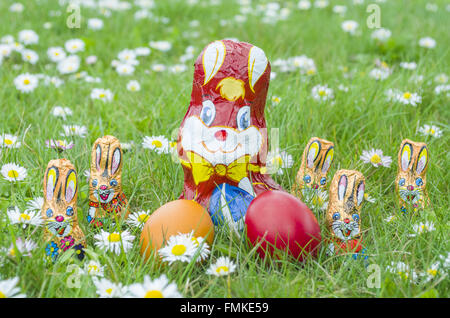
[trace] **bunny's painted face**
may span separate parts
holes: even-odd
[[[364,197],[365,185],[365,181],[363,176],[359,171],[343,170],[339,170],[334,177],[330,189],[330,200],[327,212],[327,221],[333,235],[338,239],[344,242],[360,238],[360,211]]]
[[[121,190],[122,151],[118,139],[112,136],[105,136],[98,139],[94,144],[92,151],[90,182],[90,191],[100,203],[109,203]]]
[[[399,170],[396,181],[397,183],[396,187],[401,201],[416,208],[420,205],[423,207],[423,201],[425,193],[426,177],[426,168],[427,170],[429,156],[427,147],[425,143],[417,143],[407,139],[402,142],[398,156],[399,166]]]
[[[42,216],[45,221],[46,228],[50,233],[59,238],[71,235],[77,216],[77,209],[76,205],[77,197],[77,174],[72,164],[68,161],[64,159],[50,161],[45,174],[44,181],[44,204],[42,210]]]

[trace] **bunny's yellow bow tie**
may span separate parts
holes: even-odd
[[[214,166],[201,156],[193,152],[187,151],[188,162],[180,158],[181,164],[192,170],[193,179],[196,185],[200,183],[208,180],[214,175],[224,176],[233,181],[239,182],[248,175],[248,171],[259,172],[261,168],[257,165],[249,163],[250,159],[249,155],[242,156],[227,166],[223,164],[218,164]]]

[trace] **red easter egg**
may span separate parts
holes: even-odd
[[[286,251],[297,260],[301,261],[305,258],[306,254],[316,256],[321,239],[320,228],[316,218],[307,206],[297,198],[289,193],[274,190],[264,192],[255,198],[249,206],[246,215],[245,221],[247,228],[247,236],[250,242],[254,246],[260,242],[262,242],[258,249],[258,253],[263,259],[267,253],[274,255],[274,247],[280,250]]]

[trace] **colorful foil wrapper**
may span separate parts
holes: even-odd
[[[211,42],[200,54],[195,63],[193,86],[190,105],[180,127],[177,146],[177,150],[184,172],[184,187],[180,198],[194,200],[206,207],[217,225],[223,219],[229,224],[242,223],[248,205],[256,195],[269,189],[282,189],[264,172],[268,141],[264,111],[270,76],[270,63],[261,49],[248,43],[225,40]]]
[[[404,139],[401,144],[398,155],[398,172],[396,180],[396,188],[402,212],[410,210],[415,212],[419,209],[423,209],[428,202],[429,201],[426,190],[426,173],[428,166],[429,156],[429,152],[426,144],[422,142],[415,142],[408,139]]]
[[[360,217],[362,204],[364,200],[365,186],[365,178],[359,171],[349,170],[338,170],[333,178],[330,187],[330,198],[326,215],[326,219],[330,232],[330,238],[331,242],[329,246],[329,251],[337,254],[341,252],[351,252],[355,253],[360,251],[362,247],[361,243],[362,237],[360,225],[361,225]]]
[[[122,163],[123,154],[119,140],[115,137],[109,135],[97,139],[92,148],[89,187],[89,196],[90,200],[87,218],[88,222],[93,225],[101,228],[106,221],[128,217],[128,202],[126,197],[122,190]]]
[[[311,192],[316,193],[319,189],[325,191],[327,184],[327,175],[334,158],[334,143],[326,140],[315,137],[312,137],[305,148],[302,157],[302,161],[296,177],[296,181],[292,189],[292,193],[302,200],[302,199],[311,197]]]
[[[63,159],[57,159],[49,162],[45,173],[43,185],[44,191],[44,202],[41,213],[44,221],[45,226],[44,237],[49,242],[46,248],[46,255],[54,261],[59,254],[71,248],[75,249],[75,253],[79,259],[84,258],[84,247],[86,247],[85,236],[78,223],[77,210],[77,195],[78,187],[77,174],[74,166],[69,160]]]

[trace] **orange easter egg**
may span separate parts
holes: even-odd
[[[164,246],[165,242],[173,235],[188,233],[194,231],[194,236],[199,237],[204,237],[209,245],[212,245],[214,237],[214,226],[210,217],[206,210],[197,202],[190,200],[179,199],[165,204],[152,213],[146,222],[142,231],[140,240],[141,246],[140,253],[147,259],[152,253],[156,254],[159,249]]]

